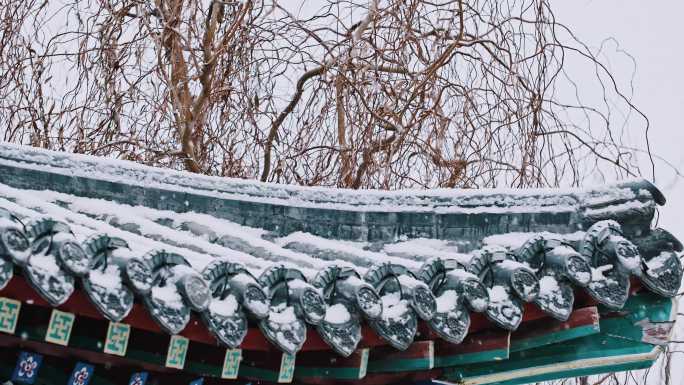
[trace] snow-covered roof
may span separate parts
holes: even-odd
[[[361,342],[363,325],[369,325],[390,345],[404,350],[414,341],[419,323],[424,323],[440,337],[456,345],[466,337],[471,313],[484,313],[496,327],[514,331],[523,319],[524,303],[532,303],[555,319],[566,320],[573,310],[574,292],[582,291],[609,308],[620,309],[628,298],[631,278],[661,296],[674,296],[681,282],[680,243],[664,230],[651,228],[656,207],[665,203],[663,195],[647,181],[637,180],[583,189],[359,191],[289,186],[203,176],[142,166],[132,163],[0,144],[0,284],[4,287],[15,273],[23,276],[53,307],[65,303],[75,290],[84,290],[103,317],[113,321],[124,320],[135,302],[142,303],[163,331],[176,335],[197,315],[221,344],[239,348],[249,327],[255,327],[280,350],[294,354],[304,346],[308,328],[314,329],[339,354],[349,356]]]

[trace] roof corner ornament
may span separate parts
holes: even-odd
[[[164,331],[170,334],[177,334],[183,330],[189,321],[191,310],[202,311],[208,307],[211,300],[211,294],[208,285],[199,273],[191,268],[189,263],[181,255],[160,250],[153,250],[141,258],[135,258],[128,261],[125,269],[128,282],[141,296],[152,317]]]
[[[306,323],[317,325],[324,319],[327,310],[327,306],[320,292],[309,283],[300,271],[282,266],[274,266],[265,270],[258,279],[259,283],[265,288],[270,300],[269,315],[258,323],[260,328],[269,341],[288,354],[296,354],[302,347],[306,339]]]
[[[461,343],[467,334],[470,324],[470,311],[479,312],[484,312],[488,309],[489,297],[486,287],[481,283],[475,275],[467,271],[465,266],[454,260],[444,260],[440,258],[434,258],[425,262],[421,268],[418,276],[422,281],[426,282],[436,297],[436,312],[434,317],[428,321],[429,326],[442,338],[448,342],[456,344]]]
[[[75,289],[75,276],[81,277],[89,271],[90,262],[86,254],[77,242],[68,224],[45,217],[41,217],[33,220],[26,225],[26,234],[31,244],[31,255],[24,267],[24,272],[31,286],[48,302],[53,306],[58,306],[66,302]]]
[[[604,220],[596,223],[590,227],[586,234],[582,247],[582,255],[592,263],[593,281],[589,287],[589,293],[600,302],[610,308],[619,309],[623,307],[629,294],[630,282],[630,276],[635,276],[643,283],[646,288],[655,293],[667,297],[675,297],[682,281],[682,265],[678,254],[682,249],[682,244],[667,231],[660,229],[651,230],[646,236],[636,240],[637,244],[627,239],[624,235],[620,224],[612,220]]]
[[[242,264],[232,263],[225,258],[214,260],[206,266],[202,272],[202,276],[209,284],[212,297],[210,305],[201,314],[206,325],[219,342],[230,348],[237,348],[242,342],[248,332],[248,319],[245,310],[256,319],[262,319],[268,315],[268,306],[267,295],[257,281]]]
[[[24,265],[27,261],[30,255],[30,243],[24,231],[24,226],[20,219],[15,216],[9,211],[0,207],[0,289],[4,288],[13,277],[13,264]]]
[[[324,318],[318,326],[317,330],[325,342],[333,348],[338,354],[347,357],[353,353],[361,339],[361,315],[369,320],[378,319],[382,313],[382,303],[379,296],[373,287],[361,279],[360,275],[352,268],[345,268],[334,265],[326,268],[317,274],[312,283],[316,287],[321,290],[329,307]]]
[[[525,242],[516,252],[518,259],[534,269],[540,284],[539,294],[534,301],[544,312],[561,321],[566,321],[570,316],[574,303],[574,292],[572,284],[581,287],[587,287],[590,283],[592,274],[590,265],[571,245],[558,238],[549,237],[542,234],[538,234]]]
[[[683,249],[682,245],[672,234],[665,230],[657,228],[648,233],[649,245],[639,244],[638,246],[643,260],[642,269],[641,282],[651,291],[657,294],[667,297],[675,297],[681,285],[683,272],[681,263],[679,256]]]
[[[515,255],[501,247],[488,247],[475,253],[467,271],[477,276],[488,287],[489,303],[486,312],[487,317],[502,328],[509,330],[516,330],[523,318],[523,302],[534,302],[540,293],[539,282],[533,269],[517,260]]]
[[[132,292],[123,282],[123,269],[125,262],[112,254],[118,249],[129,249],[127,242],[122,239],[102,234],[96,234],[86,240],[83,244],[83,249],[92,262],[91,270],[80,280],[90,300],[101,313],[110,321],[119,322],[129,314],[134,304],[134,296]]]
[[[417,319],[430,320],[435,316],[437,306],[435,297],[426,283],[417,279],[406,267],[389,263],[373,266],[363,278],[373,286],[381,296],[383,308],[381,317],[369,322],[375,331],[392,346],[400,350],[406,350],[413,341],[417,330]]]

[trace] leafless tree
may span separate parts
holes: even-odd
[[[618,177],[639,174],[635,153],[649,150],[646,145],[635,148],[623,138],[629,121],[629,136],[645,141],[648,123],[593,50],[574,37],[571,30],[557,21],[548,0],[449,0],[434,2],[419,0],[323,0],[280,3],[273,0],[93,0],[56,3],[33,0],[0,0],[0,126],[5,140],[47,148],[121,158],[200,173],[277,182],[355,188],[538,186],[576,184],[593,173],[609,172]],[[581,80],[571,77],[573,68],[586,69]],[[593,95],[584,103],[587,88]]]

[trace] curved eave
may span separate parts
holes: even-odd
[[[167,252],[204,282],[211,279],[202,276],[204,267],[220,258],[246,271],[270,300],[279,281],[295,282],[299,289],[306,285],[310,298],[316,297],[317,309],[294,306],[294,322],[306,326],[305,340],[287,353],[318,354],[337,361],[339,352],[351,361],[373,349],[425,375],[435,366],[463,358],[452,353],[473,342],[468,338],[481,331],[492,334],[508,345],[519,324],[567,316],[547,306],[547,314],[534,304],[543,289],[546,300],[556,293],[537,282],[546,276],[562,280],[574,293],[573,311],[602,303],[617,311],[647,289],[668,296],[681,283],[680,242],[667,231],[650,228],[656,205],[665,204],[664,195],[648,181],[638,180],[587,189],[519,191],[515,190],[359,192],[265,184],[198,176],[81,156],[73,156],[0,144],[0,207],[17,215],[0,222],[0,227],[41,218],[69,224],[71,229],[57,228],[49,238],[72,231],[89,254],[106,253],[122,268],[121,286],[137,296],[129,313],[121,321],[136,329],[164,335],[150,311],[156,311],[150,300],[152,286],[164,287],[169,276],[150,278],[148,282],[133,282],[126,268],[152,250]],[[415,340],[401,342],[401,352],[391,348],[391,332],[381,336],[348,297],[350,316],[362,326],[357,348],[332,346],[335,338],[320,336],[315,329],[328,315],[320,309],[335,303],[316,282],[316,274],[335,265],[352,272],[379,297],[392,294],[380,280],[397,280],[401,300],[409,304],[404,313],[418,318]],[[449,343],[430,327],[430,314],[440,313],[439,298],[444,290],[437,281],[416,282],[426,275],[420,272],[438,265],[447,271],[461,269],[471,275],[488,292],[490,304],[496,299],[520,304],[520,319],[499,321],[499,327],[487,319],[487,306],[477,309],[464,302],[452,308],[469,313],[468,334],[455,334],[453,338],[464,343]],[[0,295],[47,309],[53,308],[45,291],[26,275],[27,262],[3,253],[1,262],[15,273]],[[591,266],[591,282],[611,282],[609,274],[618,274],[622,283],[620,296],[611,296],[612,286],[605,290],[588,290],[547,265],[569,252]],[[201,318],[207,309],[183,290],[179,304],[190,318],[172,330],[196,343],[217,347],[216,337]],[[56,308],[103,322],[108,316],[94,305],[83,288],[79,288]],[[267,353],[277,350],[256,324],[266,322],[252,313],[248,331],[238,347],[245,351]],[[500,379],[531,378],[565,370],[561,365],[525,372],[497,373]],[[540,247],[523,256],[518,248],[528,240],[538,241],[548,236],[560,238],[561,246]],[[59,275],[78,282],[90,276],[75,276],[61,256],[54,258]],[[105,233],[104,239],[122,239],[111,246],[97,248],[84,240],[95,233]],[[287,287],[285,296],[296,304],[305,296],[304,291]],[[370,376],[380,376],[390,362],[370,364]],[[638,250],[645,259],[641,265],[630,264],[629,251]],[[647,362],[651,349],[642,356],[623,359],[625,365]],[[270,281],[262,272],[282,268],[285,276]],[[577,361],[604,370],[601,363],[582,359],[566,361],[571,368]],[[415,301],[418,285],[423,288],[424,310]],[[30,230],[26,235],[33,243],[45,237]],[[208,300],[222,299],[225,290],[215,290]],[[435,349],[450,358],[434,361]],[[498,236],[502,243],[483,240],[488,235]],[[488,374],[477,374],[478,381],[491,380]],[[536,267],[531,259],[550,258]],[[446,261],[430,265],[436,256]],[[504,357],[495,353],[489,357],[508,358],[508,347]],[[410,243],[416,239],[423,243],[414,248]],[[646,271],[655,274],[640,281]],[[610,228],[611,234],[600,233],[602,228]],[[458,292],[459,286],[448,287]]]

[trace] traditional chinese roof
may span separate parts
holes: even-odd
[[[371,365],[372,373],[394,373],[408,367],[407,379],[471,380],[478,383],[545,378],[541,372],[522,372],[516,353],[534,348],[535,331],[578,325],[600,332],[599,323],[622,325],[614,315],[637,307],[659,309],[659,320],[646,313],[640,319],[672,325],[672,300],[681,284],[680,242],[664,229],[651,228],[657,207],[666,203],[663,194],[645,179],[583,189],[358,191],[281,185],[203,176],[142,166],[131,163],[0,144],[0,288],[0,295],[117,323],[160,334],[187,336],[190,342],[246,351],[281,351],[300,360],[309,352],[329,352],[322,355],[348,361],[377,354]],[[473,335],[495,345],[505,336],[506,356],[511,367],[495,372],[462,360]],[[418,352],[434,358],[427,368],[393,364]],[[647,341],[651,348],[638,352],[654,360],[652,347],[666,342],[670,328]],[[326,374],[301,375],[305,382],[322,382]],[[566,340],[588,346],[579,333]],[[389,376],[375,381],[381,383],[405,378]],[[604,371],[606,363],[597,361],[593,367]],[[536,358],[542,364],[548,352]]]

